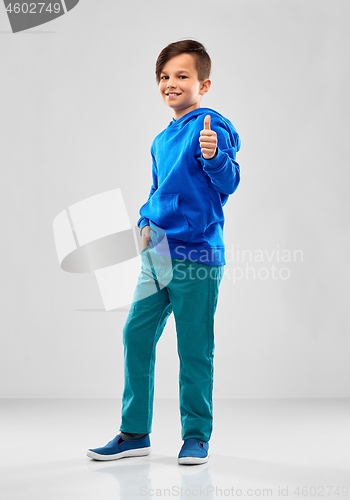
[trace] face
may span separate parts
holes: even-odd
[[[203,82],[199,82],[198,75],[195,65],[194,58],[191,54],[184,53],[170,59],[164,66],[160,75],[159,90],[163,100],[173,111],[173,115],[175,120],[195,109],[200,107],[200,102],[201,96],[209,90],[211,82],[208,78]]]

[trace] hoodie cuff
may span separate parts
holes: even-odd
[[[206,170],[211,171],[216,169],[221,166],[221,165],[226,159],[225,155],[218,147],[216,153],[216,154],[213,158],[209,159],[206,159],[202,156],[203,163]]]
[[[142,237],[142,231],[143,227],[146,227],[144,226],[149,225],[149,219],[145,218],[144,218],[142,219],[140,220],[142,221],[139,221],[140,234]]]

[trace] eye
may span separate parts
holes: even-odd
[[[184,79],[188,77],[184,75],[181,75],[180,78],[184,78]]]
[[[167,76],[163,76],[162,75],[161,80],[168,78]]]

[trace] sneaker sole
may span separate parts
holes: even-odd
[[[104,461],[109,460],[115,460],[128,457],[135,457],[146,456],[150,454],[151,452],[151,447],[145,447],[147,448],[142,448],[126,450],[126,451],[111,455],[105,455],[94,452],[90,450],[87,451],[87,456],[96,460],[100,460]]]
[[[178,458],[178,463],[182,465],[197,465],[202,464],[207,462],[209,457],[209,451],[207,457],[202,458],[198,457],[184,457]]]

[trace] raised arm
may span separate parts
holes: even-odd
[[[241,143],[238,134],[229,133],[225,126],[222,122],[218,121],[211,127],[210,122],[206,116],[203,130],[199,138],[201,150],[201,154],[198,158],[203,166],[203,170],[208,174],[215,189],[220,192],[229,195],[234,193],[238,186],[240,181],[240,167],[236,160],[236,152],[239,151]],[[211,157],[212,153],[215,156]]]

